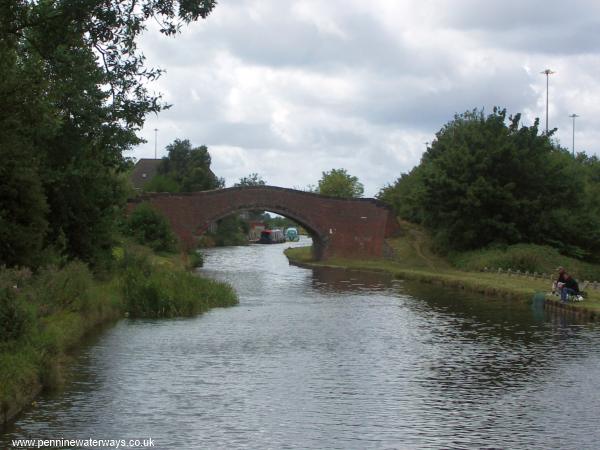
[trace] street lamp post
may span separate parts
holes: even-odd
[[[548,133],[548,104],[549,80],[549,75],[556,73],[550,69],[547,69],[540,73],[547,75],[546,76],[546,126],[546,136]]]
[[[158,129],[156,128],[154,129],[155,133],[155,158],[153,159],[157,159],[157,135]]]
[[[574,113],[573,114],[569,116],[573,120],[572,133],[572,152],[574,158],[575,156],[575,118],[579,117],[580,116]]]

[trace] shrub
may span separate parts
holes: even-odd
[[[32,287],[33,291],[32,293],[39,305],[40,315],[47,315],[58,311],[65,310],[87,312],[90,306],[90,293],[94,283],[92,274],[87,265],[79,261],[72,261],[61,269],[51,266],[41,270]]]
[[[236,215],[231,215],[218,221],[218,224],[216,232],[209,235],[213,238],[216,246],[229,246],[248,245],[247,232],[248,234],[248,224]]]
[[[171,177],[167,175],[163,175],[157,174],[152,179],[145,183],[143,189],[147,192],[168,192],[175,193],[180,192],[180,187],[177,181]]]
[[[188,259],[189,265],[191,268],[195,268],[202,267],[204,263],[204,261],[203,254],[198,250],[197,250],[190,252],[188,255]]]
[[[28,285],[32,277],[32,273],[30,269],[24,268],[19,269],[15,268],[9,269],[4,266],[0,266],[0,288],[9,287],[15,287],[19,290]]]
[[[17,290],[13,287],[2,287],[0,290],[0,343],[18,339],[23,336],[30,325],[32,320],[32,310],[26,306],[22,295],[18,295]]]
[[[176,240],[171,230],[170,225],[166,218],[148,204],[142,204],[135,209],[131,214],[128,221],[128,230],[130,235],[134,237],[137,242],[143,245],[147,245],[157,251],[175,251],[176,247]]]
[[[8,269],[4,267],[0,267],[0,343],[18,339],[24,334],[32,322],[33,318],[33,311],[30,305],[26,303],[26,298],[23,294],[23,289],[29,284],[31,277],[31,272],[27,269]]]

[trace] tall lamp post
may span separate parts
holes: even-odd
[[[546,76],[546,126],[546,136],[548,133],[548,102],[549,82],[549,75],[556,73],[550,69],[547,69],[540,73],[547,75]]]
[[[572,133],[572,152],[574,158],[575,156],[575,119],[580,116],[574,113],[573,114],[569,116],[573,120]]]
[[[155,150],[154,154],[155,158],[153,159],[157,159],[157,135],[158,129],[156,128],[154,129],[155,133]]]

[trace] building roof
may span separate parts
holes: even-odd
[[[145,183],[152,179],[156,174],[158,167],[162,160],[160,159],[155,159],[143,158],[138,160],[131,174],[130,178],[134,188],[138,189],[142,189]]]

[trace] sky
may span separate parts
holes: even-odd
[[[554,71],[549,80],[549,128],[557,127],[556,140],[571,150],[573,132],[571,114],[578,114],[575,124],[575,150],[600,156],[600,68],[600,3],[596,0],[486,0],[221,0],[208,19],[183,27],[180,35],[165,38],[151,25],[140,41],[148,65],[164,69],[166,73],[149,87],[173,107],[148,118],[141,134],[147,141],[128,154],[136,158],[153,158],[156,142],[158,157],[166,155],[165,146],[177,139],[189,139],[194,146],[206,145],[212,157],[212,170],[230,186],[248,174],[256,172],[270,185],[303,189],[318,182],[324,171],[343,167],[363,183],[368,198],[418,164],[428,142],[456,114],[477,108],[489,111],[496,105],[507,109],[509,114],[521,113],[527,126],[538,116],[545,128],[546,78],[541,72],[547,68]]]

